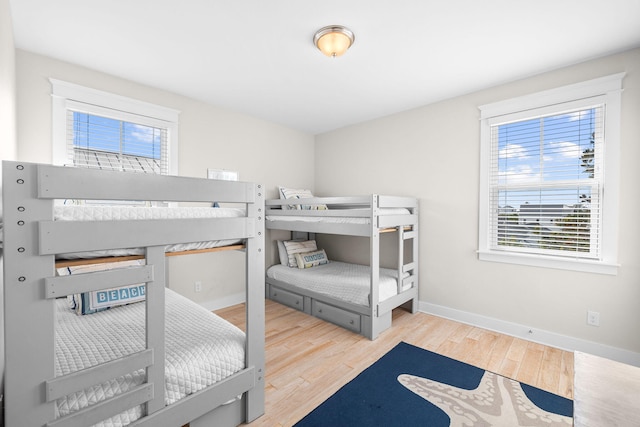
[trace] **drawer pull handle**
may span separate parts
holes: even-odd
[[[354,324],[354,320],[352,320],[354,319],[350,320],[350,324],[354,325],[352,324]]]
[[[299,302],[301,301],[297,300],[296,299],[296,303],[295,301],[296,305],[299,305]]]
[[[322,313],[322,309],[319,309],[318,312],[321,313]]]

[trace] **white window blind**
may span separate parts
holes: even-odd
[[[168,174],[168,152],[167,148],[168,132],[166,128],[140,123],[145,121],[143,117],[137,122],[121,120],[72,109],[67,109],[67,157],[73,160],[73,166],[144,173]]]
[[[602,170],[603,157],[604,105],[599,104],[587,107],[511,121],[504,117],[492,121],[490,128],[491,153],[490,158],[490,181],[489,204],[490,208],[489,239],[491,249],[526,253],[594,259],[599,259],[602,218],[603,177]]]

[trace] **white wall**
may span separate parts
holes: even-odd
[[[33,162],[51,162],[52,155],[51,128],[51,88],[48,78],[54,78],[180,110],[179,139],[179,175],[205,178],[207,168],[221,168],[239,171],[241,180],[259,182],[265,186],[267,197],[277,197],[277,185],[288,183],[313,187],[313,170],[314,140],[312,136],[274,124],[225,110],[191,99],[32,53],[16,50],[17,78],[18,160]],[[194,300],[215,309],[215,301],[238,302],[244,288],[244,255],[240,252],[224,252],[171,258],[170,264],[170,286]],[[267,246],[267,264],[273,263],[275,247]],[[202,281],[202,293],[194,293],[194,281]]]
[[[15,160],[17,151],[16,130],[16,114],[15,53],[13,35],[13,30],[9,0],[0,0],[0,160]],[[4,361],[4,316],[0,314],[0,397],[3,393]],[[0,249],[0,313],[3,313],[4,302],[2,256],[2,249]],[[1,174],[2,168],[0,163],[0,195],[2,190]],[[0,199],[0,219],[2,216],[2,203]],[[0,409],[0,419],[2,419],[2,413]],[[0,408],[4,405],[0,401]]]
[[[488,324],[534,330],[530,338],[558,336],[628,351],[638,363],[640,350],[640,226],[637,213],[640,209],[640,171],[637,160],[640,152],[640,48],[420,108],[316,136],[315,188],[317,195],[348,195],[376,193],[414,196],[420,198],[420,301],[423,309],[462,319],[483,320]],[[622,100],[622,142],[619,259],[621,265],[617,277],[478,261],[476,253],[478,236],[479,142],[479,105],[586,80],[626,70]],[[326,242],[330,256],[348,257],[350,253],[369,250],[361,243],[350,244],[342,238],[339,245]],[[601,312],[601,327],[586,326],[587,309]]]

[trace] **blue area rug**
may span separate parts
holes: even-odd
[[[573,404],[571,400],[556,395],[414,346],[403,342],[399,344],[315,409],[298,423],[296,427],[323,426],[427,426],[431,427],[450,426],[502,426],[506,427],[527,426],[572,426]]]

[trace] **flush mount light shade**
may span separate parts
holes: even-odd
[[[317,31],[313,39],[314,43],[321,52],[330,57],[335,57],[343,55],[351,46],[355,39],[354,33],[345,27],[337,25],[324,27]]]

